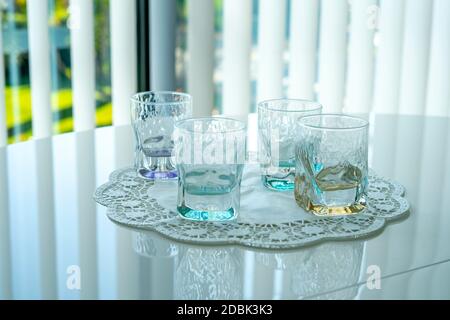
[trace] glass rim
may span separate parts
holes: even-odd
[[[337,114],[329,113],[327,114],[322,114],[310,115],[302,117],[299,121],[300,126],[311,129],[325,130],[348,131],[362,129],[369,127],[369,121],[360,117],[344,114]],[[363,124],[359,125],[356,125],[344,127],[331,126],[315,125],[304,123],[309,119],[313,118],[315,117],[320,117],[325,118],[329,117],[332,118],[350,119],[359,121]]]
[[[261,108],[266,110],[284,112],[290,112],[294,113],[295,112],[299,113],[304,112],[308,112],[322,110],[323,108],[322,104],[317,101],[304,99],[288,98],[279,98],[277,99],[269,99],[258,102],[258,109]],[[313,107],[307,109],[301,110],[286,110],[279,107],[264,105],[265,104],[275,103],[273,102],[294,102],[312,105]]]
[[[228,133],[241,131],[245,131],[247,127],[246,123],[240,120],[235,119],[227,117],[194,117],[190,118],[186,118],[175,122],[174,126],[177,130],[178,129],[193,133],[205,133],[205,132],[198,130],[185,128],[180,126],[182,125],[189,122],[199,121],[204,122],[212,120],[223,120],[230,121],[236,123],[240,125],[238,128],[228,129],[212,132],[206,132],[211,134]]]
[[[192,101],[192,97],[190,94],[182,92],[163,90],[164,91],[151,90],[149,91],[138,92],[132,95],[130,99],[131,101],[136,103],[150,105],[169,105],[183,104],[188,103]],[[156,102],[142,101],[138,99],[138,97],[150,94],[164,94],[162,95],[169,94],[176,96],[183,97],[183,101],[174,101],[168,102],[170,101],[162,102]]]

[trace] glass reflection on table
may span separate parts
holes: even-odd
[[[255,274],[264,274],[264,278],[252,282],[258,298],[269,299],[276,298],[280,299],[285,298],[298,299],[310,297],[338,288],[347,287],[359,282],[361,278],[362,262],[364,247],[364,241],[328,243],[303,250],[284,250],[280,251],[266,250],[254,250],[229,246],[196,246],[171,241],[153,232],[135,232],[133,248],[140,255],[156,263],[163,261],[172,260],[175,272],[174,281],[177,285],[174,292],[174,299],[233,299],[254,298],[246,295],[244,287],[247,278],[253,278]],[[353,289],[335,297],[332,293],[327,297],[332,298],[351,299],[356,297],[357,290]],[[250,270],[244,265],[246,262],[244,256],[252,255],[254,262]],[[162,271],[158,278],[168,278]],[[159,267],[159,271],[165,270]]]

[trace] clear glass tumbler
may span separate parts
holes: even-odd
[[[192,116],[192,101],[191,96],[185,93],[158,91],[136,93],[131,99],[131,116],[135,137],[135,167],[139,174],[144,177],[150,179],[172,179],[177,177],[177,172],[172,157],[172,153],[174,145],[173,138],[174,125],[176,121]]]
[[[258,104],[258,159],[261,169],[262,181],[265,186],[270,189],[279,191],[290,190],[294,190],[295,164],[295,140],[297,136],[299,123],[299,119],[308,115],[321,114],[322,107],[319,103],[305,100],[287,99],[277,99],[264,101]]]
[[[235,219],[239,213],[240,203],[240,188],[246,153],[246,126],[243,122],[227,118],[193,118],[180,121],[175,124],[175,151],[177,167],[179,175],[178,184],[178,199],[177,208],[180,215],[184,218],[199,221],[226,221]]]
[[[296,151],[295,199],[299,206],[308,211],[320,216],[345,215],[358,213],[366,207],[366,190],[368,182],[368,121],[357,117],[343,115],[323,114],[304,117],[300,121],[300,128]]]

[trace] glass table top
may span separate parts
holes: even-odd
[[[430,297],[450,299],[450,292],[442,287],[449,282],[448,263],[450,256],[450,144],[449,119],[415,116],[371,115],[369,165],[380,174],[399,181],[407,188],[406,197],[411,205],[411,214],[407,219],[389,224],[383,232],[371,238],[357,241],[330,242],[297,250],[269,251],[233,246],[198,246],[168,240],[154,233],[136,230],[115,224],[106,218],[106,208],[96,204],[92,197],[95,188],[108,180],[109,173],[118,168],[131,165],[133,161],[133,138],[130,126],[100,128],[96,130],[66,134],[12,145],[0,149],[0,299],[268,299],[337,298],[353,299],[420,297],[419,292],[434,292]],[[250,115],[249,152],[256,151],[256,118]],[[375,271],[381,275],[381,289],[370,289],[366,283]]]

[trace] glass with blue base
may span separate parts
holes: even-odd
[[[151,180],[160,179],[177,179],[177,172],[172,155],[174,145],[173,138],[174,126],[175,122],[191,116],[192,110],[191,102],[192,100],[190,95],[184,93],[165,91],[150,91],[135,94],[131,99],[131,118],[134,131],[135,141],[135,168],[140,176]]]
[[[291,191],[294,189],[295,171],[295,143],[298,133],[300,119],[305,116],[320,114],[322,110],[322,105],[314,101],[295,99],[275,99],[273,100],[268,100],[258,103],[258,160],[260,164],[262,181],[263,185],[269,189],[277,191]]]
[[[175,125],[175,156],[179,175],[178,180],[178,188],[177,209],[180,216],[186,219],[197,221],[230,221],[237,218],[240,208],[240,190],[246,152],[246,124],[240,121],[227,118],[192,118],[179,121]]]

